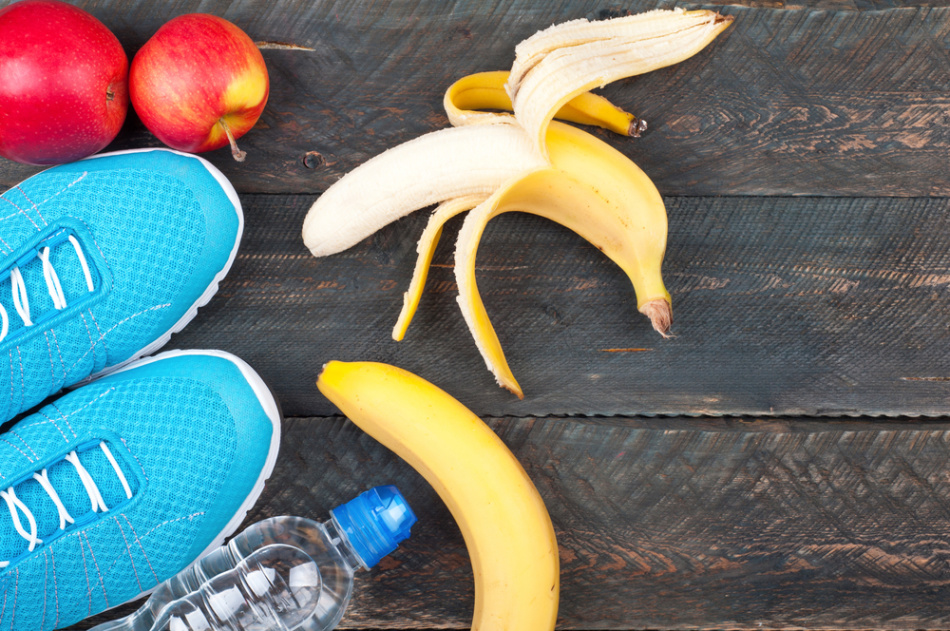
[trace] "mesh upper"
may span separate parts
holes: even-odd
[[[7,420],[65,386],[75,384],[91,374],[126,361],[169,331],[199,300],[227,264],[240,232],[240,213],[216,179],[197,158],[160,150],[101,157],[49,169],[27,180],[0,196],[0,304],[7,312],[11,334],[0,343],[0,420]],[[85,234],[84,251],[95,276],[104,279],[96,288],[104,296],[89,308],[66,308],[64,319],[54,326],[34,326],[27,337],[14,338],[15,331],[25,328],[13,305],[11,281],[2,274],[15,264],[18,251],[37,236],[54,232],[65,221]],[[69,304],[76,304],[87,293],[85,277],[71,244],[61,244],[51,250],[51,259]],[[55,312],[43,276],[42,263],[36,258],[22,269],[33,314]]]
[[[246,402],[258,400],[242,375],[231,363],[198,355],[164,359],[92,383],[70,393],[17,423],[11,431],[0,437],[0,487],[31,474],[46,461],[56,462],[48,470],[53,486],[72,515],[86,514],[93,519],[84,525],[69,526],[58,538],[0,572],[0,582],[9,607],[0,609],[0,629],[45,630],[61,627],[126,601],[166,580],[192,562],[188,551],[209,545],[251,492],[247,479],[255,479],[261,471],[255,468],[249,477],[243,468],[264,462],[270,443],[270,422],[260,407]],[[134,492],[130,502],[102,450],[96,447],[79,454],[109,505],[117,509],[89,516],[90,501],[72,465],[61,460],[69,450],[105,439]],[[14,486],[16,493],[37,517],[39,537],[60,532],[58,514],[46,491],[33,479]],[[0,500],[0,561],[26,552],[28,542],[16,532],[5,503]],[[169,375],[154,368],[173,359],[182,368]],[[14,600],[16,615],[10,617]]]

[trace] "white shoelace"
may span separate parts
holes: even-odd
[[[11,270],[10,275],[13,302],[15,309],[26,327],[33,326],[26,286],[23,276],[18,266],[14,266]],[[55,309],[62,310],[68,305],[59,279],[53,266],[49,259],[50,247],[45,247],[37,253],[42,262],[44,279]],[[68,239],[75,251],[83,272],[87,288],[90,293],[94,291],[94,285],[88,263],[78,240],[71,234]],[[0,342],[5,338],[9,330],[9,317],[6,309],[0,303]]]
[[[12,487],[0,492],[0,496],[7,504],[16,530],[28,543],[28,551],[32,552],[43,540],[37,537],[37,524],[34,516],[27,506],[16,495],[14,489]],[[92,512],[108,512],[109,509],[91,475],[80,462],[77,452],[72,450],[64,459],[73,465],[89,497]],[[38,473],[34,473],[33,477],[47,493],[54,504],[58,512],[60,530],[65,530],[67,525],[75,522],[49,480],[47,468]],[[101,442],[99,446],[105,454],[120,481],[127,499],[131,499],[132,491],[124,474],[105,442]],[[9,565],[10,561],[0,561],[0,570]],[[28,528],[24,528],[23,523],[20,517],[21,513],[26,518]]]

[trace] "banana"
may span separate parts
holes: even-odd
[[[658,9],[639,14],[602,21],[573,20],[552,26],[519,43],[515,50],[515,58],[506,87],[517,120],[528,132],[539,151],[547,156],[544,142],[546,126],[562,106],[578,95],[616,80],[642,74],[678,63],[698,53],[730,25],[734,18],[706,10]]]
[[[663,200],[649,178],[624,155],[583,130],[555,121],[548,128],[549,161],[543,160],[533,149],[526,132],[518,125],[505,123],[448,128],[431,133],[391,149],[347,174],[315,202],[304,223],[304,241],[317,257],[341,251],[410,211],[443,200],[448,202],[434,212],[418,246],[416,268],[392,337],[402,339],[418,304],[432,253],[445,221],[470,208],[456,244],[456,275],[460,293],[458,300],[464,317],[487,366],[501,386],[523,398],[523,391],[511,372],[476,288],[474,276],[475,251],[485,223],[499,213],[519,210],[545,216],[571,229],[603,251],[625,271],[633,284],[639,310],[649,317],[655,329],[666,336],[672,321],[671,299],[660,274],[666,243],[667,221]],[[408,173],[429,173],[440,169],[442,175],[432,180],[408,177]],[[497,159],[498,146],[508,147],[505,158]],[[450,155],[460,156],[455,162],[447,160]]]
[[[480,111],[478,110],[512,110],[512,104],[505,87],[510,75],[509,71],[488,71],[465,76],[452,84],[444,95],[443,105],[450,123],[454,126],[478,124],[492,124],[510,118],[511,114]],[[618,107],[602,96],[583,91],[563,105],[553,117],[557,119],[580,124],[601,127],[622,135],[638,137],[646,130],[647,122]]]
[[[546,165],[546,161],[534,148],[519,127],[513,123],[493,125],[447,128],[429,133],[387,150],[350,171],[319,196],[306,215],[302,232],[303,242],[315,257],[331,255],[346,250],[390,223],[418,209],[452,199],[473,195],[489,195],[513,175]]]
[[[392,336],[401,341],[417,308],[432,255],[446,221],[467,211],[456,245],[455,268],[461,311],[488,368],[501,386],[522,397],[523,393],[511,371],[477,290],[474,267],[478,243],[489,220],[503,212],[524,211],[552,219],[587,239],[625,270],[635,290],[638,308],[661,335],[667,336],[672,320],[671,299],[660,275],[667,237],[667,218],[662,198],[650,179],[624,155],[593,136],[553,118],[602,127],[634,137],[646,127],[644,122],[589,90],[609,82],[674,64],[700,51],[730,25],[733,19],[708,10],[660,10],[599,22],[576,20],[550,27],[518,44],[512,70],[473,74],[451,84],[442,101],[453,127],[432,132],[386,151],[349,172],[315,201],[303,223],[303,242],[316,257],[344,251],[391,222],[421,208],[439,203],[417,245],[418,259]]]
[[[450,395],[420,377],[396,367],[380,363],[331,361],[324,367],[317,381],[318,389],[354,423],[406,461],[429,482],[448,507],[459,526],[471,558],[475,583],[473,631],[551,631],[555,626],[559,597],[559,557],[555,533],[546,507],[529,476],[501,439],[476,415]]]
[[[468,213],[459,233],[455,253],[455,273],[459,291],[458,301],[467,324],[486,363],[500,385],[522,398],[524,393],[510,370],[477,289],[475,278],[475,261],[478,244],[488,220],[500,214],[512,211],[526,212],[546,217],[572,230],[594,245],[622,268],[633,284],[640,311],[649,317],[653,327],[666,337],[672,322],[671,298],[662,280],[661,269],[667,238],[667,215],[662,197],[648,176],[623,154],[584,131],[555,121],[549,126],[546,139],[552,166],[527,173],[509,182]]]

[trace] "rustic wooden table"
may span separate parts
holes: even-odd
[[[217,296],[170,345],[176,348],[221,348],[245,358],[273,386],[287,415],[278,466],[250,520],[286,513],[323,518],[328,509],[373,484],[396,483],[421,517],[410,540],[373,572],[363,574],[343,627],[362,629],[467,628],[473,603],[471,567],[459,531],[438,496],[413,470],[341,416],[313,385],[322,364],[331,359],[388,361],[439,384],[486,419],[519,457],[548,505],[559,541],[562,567],[560,629],[950,628],[950,334],[950,9],[943,0],[809,0],[793,7],[779,0],[720,6],[736,19],[732,28],[698,56],[674,67],[608,86],[603,92],[650,122],[650,131],[638,141],[594,131],[640,164],[666,197],[671,228],[664,273],[674,301],[674,339],[660,339],[636,311],[631,286],[618,268],[576,235],[542,219],[513,213],[492,222],[479,250],[479,286],[526,398],[519,400],[494,385],[455,305],[450,223],[415,323],[402,343],[390,340],[426,213],[411,215],[340,255],[315,260],[299,238],[303,218],[312,201],[342,174],[384,149],[445,125],[441,92],[459,75],[510,66],[515,42],[556,21],[638,12],[666,2],[411,0],[176,0],[166,1],[79,0],[118,35],[131,56],[166,19],[195,10],[222,15],[259,40],[271,77],[271,98],[258,126],[243,139],[248,161],[235,164],[226,150],[206,155],[232,179],[246,208],[246,233],[238,258]],[[159,145],[133,116],[112,149]],[[0,160],[0,184],[9,187],[38,169]]]

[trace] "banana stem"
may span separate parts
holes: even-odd
[[[634,117],[629,125],[628,135],[634,138],[640,138],[642,134],[646,131],[648,126],[647,121],[641,118]]]
[[[222,126],[229,141],[233,158],[238,162],[243,162],[247,156],[246,152],[239,149],[234,136],[226,122],[225,122],[223,118],[217,122]]]

